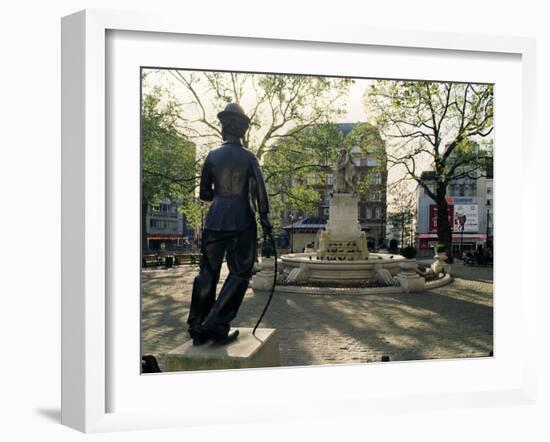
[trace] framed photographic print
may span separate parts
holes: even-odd
[[[512,176],[526,172],[533,158],[534,43],[528,39],[363,29],[276,28],[240,27],[237,32],[227,24],[199,20],[183,27],[174,18],[103,11],[85,11],[63,18],[63,128],[62,423],[86,432],[290,418],[365,414],[380,408],[390,411],[531,402],[535,379],[527,354],[534,330],[534,280],[516,276],[528,273],[527,258],[531,252],[523,228],[533,215],[535,194]],[[510,257],[506,244],[511,240],[523,245]],[[226,407],[240,407],[239,417],[222,412]]]

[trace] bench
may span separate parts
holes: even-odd
[[[197,265],[200,263],[201,255],[200,253],[188,253],[184,254],[175,254],[175,264],[177,265],[184,264],[193,265]]]
[[[154,255],[144,255],[142,258],[142,266],[143,268],[150,267],[157,267],[161,265],[163,265],[163,260],[160,256]]]

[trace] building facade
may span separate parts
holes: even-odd
[[[473,251],[479,246],[492,248],[493,226],[493,178],[492,167],[490,167],[476,178],[465,177],[451,181],[447,189],[447,202],[449,206],[448,215],[452,231],[452,250],[453,256],[460,256],[465,253]],[[417,193],[417,246],[421,254],[431,253],[430,249],[437,241],[437,205],[426,193],[422,186],[418,186]],[[423,172],[421,179],[426,183],[433,179],[433,172]],[[433,185],[435,189],[435,180]]]
[[[147,249],[152,250],[183,248],[190,246],[195,232],[187,225],[185,217],[178,209],[179,205],[168,200],[164,200],[155,207],[149,203],[146,216]]]

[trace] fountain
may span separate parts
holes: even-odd
[[[438,272],[443,270],[443,276],[427,282],[424,277],[418,274],[416,261],[401,256],[381,253],[368,253],[366,234],[361,229],[358,219],[358,197],[356,190],[357,174],[347,149],[343,149],[335,170],[335,185],[329,201],[329,218],[324,230],[319,231],[316,242],[318,246],[316,252],[284,254],[280,259],[277,292],[322,294],[347,293],[386,293],[409,292],[435,288],[450,282],[450,267],[437,267]],[[260,273],[253,278],[251,287],[255,290],[262,291],[267,290],[273,277],[272,267],[266,259]]]

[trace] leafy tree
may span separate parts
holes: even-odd
[[[177,102],[173,99],[165,99],[165,95],[161,89],[155,88],[143,96],[142,104],[141,125],[142,171],[142,246],[146,246],[146,216],[148,205],[157,206],[162,199],[167,199],[181,204],[188,221],[192,224],[197,225],[198,210],[194,201],[193,194],[197,177],[197,163],[195,157],[195,145],[179,132],[177,125],[181,110]]]
[[[334,169],[344,137],[341,128],[335,124],[326,123],[307,127],[301,126],[290,131],[284,139],[269,150],[264,157],[264,175],[270,196],[270,203],[279,210],[280,218],[284,218],[284,213],[300,211],[304,213],[313,212],[321,198],[320,192],[327,183],[327,174]]]
[[[313,209],[319,195],[309,186],[310,180],[303,180],[305,173],[296,175],[294,185],[283,188],[279,185],[292,173],[300,169],[304,171],[309,167],[310,158],[291,149],[306,138],[300,134],[312,125],[324,124],[343,112],[341,102],[353,80],[311,76],[186,71],[182,70],[147,71],[153,81],[171,78],[177,87],[172,89],[177,98],[181,112],[172,115],[175,129],[189,140],[195,140],[207,149],[218,146],[221,141],[221,128],[216,114],[230,102],[239,102],[251,119],[251,125],[244,138],[244,143],[261,161],[272,148],[279,159],[283,156],[288,160],[293,159],[292,169],[276,167],[273,160],[269,170],[264,166],[264,172],[276,197],[270,200],[272,213],[282,213],[283,207],[298,208],[308,211]],[[190,204],[184,209],[184,213],[192,219],[197,219],[204,214],[196,207]],[[274,227],[281,223],[278,216],[273,216]]]
[[[358,183],[358,192],[363,198],[370,192],[383,188],[382,184],[373,185],[370,179],[372,174],[385,171],[386,164],[384,143],[375,127],[366,123],[357,123],[345,136],[342,126],[334,123],[327,123],[297,128],[289,133],[283,142],[272,147],[264,157],[264,171],[272,203],[288,212],[312,213],[323,198],[325,190],[330,188],[329,175],[333,172],[342,148],[361,147],[361,156],[378,160],[378,166],[369,169],[370,173],[360,177]]]
[[[466,176],[475,178],[481,175],[492,154],[485,146],[491,143],[487,138],[493,131],[493,86],[467,83],[445,83],[421,81],[401,81],[377,80],[371,86],[365,95],[365,106],[391,147],[388,157],[388,161],[391,167],[396,166],[404,169],[404,178],[411,178],[417,182],[434,201],[438,208],[437,231],[439,241],[443,243],[451,250],[451,227],[448,221],[447,187],[451,181]],[[421,176],[426,167],[432,167],[434,180],[426,180]]]
[[[399,181],[388,186],[389,203],[388,222],[392,227],[395,232],[399,234],[400,238],[400,243],[401,249],[407,245],[414,245],[415,235],[416,209],[416,194],[410,188],[408,181]]]
[[[187,118],[180,120],[181,130],[191,139],[200,138],[208,141],[213,146],[221,141],[221,130],[216,115],[228,103],[233,101],[241,103],[251,120],[250,128],[244,138],[244,144],[255,153],[260,161],[272,144],[280,144],[283,140],[297,135],[301,129],[291,129],[299,126],[304,128],[329,121],[335,116],[343,112],[340,103],[353,80],[315,76],[297,75],[202,72],[174,70],[164,72],[179,84],[183,93],[182,101]]]
[[[382,183],[378,184],[374,184],[371,179],[374,175],[385,173],[387,166],[386,150],[384,140],[381,138],[379,130],[371,124],[367,123],[357,123],[352,128],[343,141],[343,145],[347,147],[359,146],[361,153],[361,157],[371,160],[375,160],[377,165],[370,166],[365,173],[360,176],[357,183],[357,193],[364,199],[369,193],[383,188]],[[385,196],[381,201],[385,201]]]

